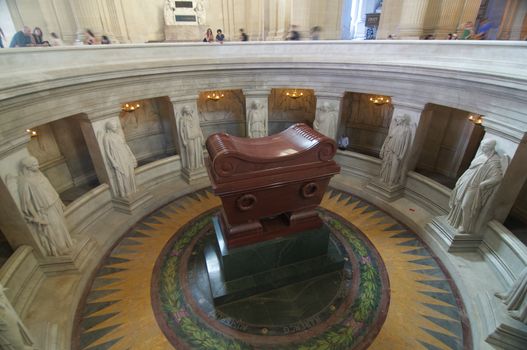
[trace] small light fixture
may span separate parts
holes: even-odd
[[[304,96],[303,92],[301,91],[297,91],[297,89],[294,89],[294,90],[290,92],[291,91],[286,91],[285,95],[293,99],[296,99]]]
[[[224,93],[218,92],[212,91],[214,92],[208,92],[206,96],[208,100],[214,101],[218,101],[224,97],[225,96]]]
[[[37,136],[37,132],[35,130],[27,129],[26,130],[26,131],[32,138]]]
[[[390,98],[385,96],[374,96],[369,99],[373,104],[374,104],[378,106],[390,103]]]
[[[468,118],[471,121],[475,124],[477,125],[481,125],[483,120],[482,116],[474,114],[470,114]]]
[[[123,105],[122,104],[121,110],[127,112],[132,112],[140,108],[142,106],[138,103],[127,103]]]

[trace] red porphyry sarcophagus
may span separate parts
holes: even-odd
[[[279,134],[255,139],[236,137],[221,132],[209,136],[206,142],[208,153],[207,168],[214,193],[220,197],[223,205],[221,217],[222,232],[229,248],[237,247],[320,227],[323,223],[315,210],[321,201],[331,177],[340,172],[340,167],[333,159],[336,152],[335,141],[321,134],[304,124],[295,124]]]

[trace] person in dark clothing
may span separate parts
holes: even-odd
[[[217,30],[216,41],[219,42],[221,44],[223,44],[224,40],[224,34],[223,34],[221,29],[219,29]]]
[[[3,42],[5,41],[7,46],[7,41],[3,31],[0,27],[0,48],[4,48],[4,46]]]
[[[50,46],[50,45],[49,41],[43,41],[43,35],[42,31],[39,27],[35,27],[32,34],[34,41],[35,45],[44,46]]]
[[[24,47],[33,46],[33,38],[31,32],[31,28],[27,26],[24,26],[22,30],[16,33],[13,37],[9,46],[11,48],[20,47]]]
[[[292,25],[287,37],[286,36],[286,40],[289,40],[296,41],[300,40],[300,34],[297,30],[297,26],[296,25]]]
[[[111,44],[111,42],[108,36],[106,35],[102,35],[101,40],[101,44]]]
[[[240,34],[240,40],[243,41],[248,41],[248,35],[245,33],[243,28],[241,28],[240,30],[239,28]]]

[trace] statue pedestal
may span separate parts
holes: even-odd
[[[205,167],[200,168],[196,169],[192,169],[182,168],[181,173],[183,178],[187,183],[191,184],[195,182],[200,179],[208,177],[208,175]]]
[[[58,275],[67,272],[72,272],[76,273],[82,270],[88,260],[92,257],[97,245],[93,239],[89,237],[75,237],[76,241],[71,254],[67,255],[54,257],[55,256],[46,256],[40,261],[39,266],[46,275]]]
[[[433,235],[440,238],[440,242],[447,248],[449,252],[472,252],[477,250],[482,241],[482,237],[474,234],[462,234],[447,223],[446,216],[440,216],[434,218],[431,222],[427,224],[425,229]]]
[[[214,305],[219,305],[231,302],[274,289],[302,281],[341,269],[344,264],[344,259],[329,238],[330,229],[325,225],[318,229],[307,230],[300,233],[237,248],[229,249],[223,234],[219,217],[214,217],[213,222],[216,238],[205,247],[205,258]]]
[[[367,184],[366,188],[378,195],[379,195],[385,200],[390,202],[402,197],[404,193],[404,185],[400,184],[392,186],[386,184],[382,182],[377,178],[373,179]]]
[[[191,41],[198,42],[202,41],[205,35],[208,26],[188,25],[164,25],[165,41],[168,42],[174,42]],[[215,36],[215,30],[214,33]]]
[[[509,316],[507,309],[505,304],[501,302],[498,298],[488,293],[478,295],[477,301],[484,313],[480,318],[483,322],[484,336],[487,336],[485,340],[489,343],[497,346],[503,349],[515,349],[520,350],[525,349],[527,342],[527,325]]]
[[[117,197],[112,199],[113,204],[115,209],[120,212],[127,214],[132,214],[134,210],[148,202],[153,197],[151,194],[144,192],[140,192],[138,191],[124,198],[122,197]]]

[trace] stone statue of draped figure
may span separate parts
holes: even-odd
[[[70,253],[73,244],[65,220],[63,210],[63,204],[58,194],[49,181],[40,171],[38,162],[35,157],[30,156],[21,160],[20,167],[20,175],[18,178],[18,191],[20,199],[21,209],[25,219],[47,256],[61,256]]]
[[[5,289],[0,283],[0,349],[4,350],[26,350],[35,349],[29,336],[19,317],[4,293]]]
[[[126,197],[136,191],[135,173],[134,168],[137,167],[137,162],[135,157],[123,137],[118,131],[117,121],[110,121],[106,123],[106,131],[103,140],[103,145],[107,160],[112,170],[115,181],[116,189],[117,194],[121,197]]]
[[[204,163],[203,153],[204,137],[200,126],[199,119],[193,112],[189,106],[184,106],[181,111],[181,117],[179,121],[179,134],[183,147],[183,156],[186,160],[186,164],[189,169],[197,169],[203,167]]]
[[[317,131],[326,136],[332,138],[336,138],[338,117],[337,110],[329,102],[325,101],[319,109],[314,122],[313,123],[313,128]]]
[[[507,292],[501,293],[494,294],[503,301],[507,308],[511,317],[520,321],[527,325],[527,267],[525,267],[520,274],[518,278]]]
[[[173,0],[165,0],[164,11],[164,17],[165,25],[174,25],[176,24],[175,19],[175,4]]]
[[[253,102],[251,106],[251,109],[248,114],[249,130],[249,137],[254,138],[258,138],[262,137],[267,136],[267,119],[261,103]]]
[[[461,233],[468,233],[473,231],[480,215],[497,186],[503,177],[504,169],[502,165],[503,160],[497,153],[495,149],[496,145],[496,140],[487,140],[482,142],[481,147],[481,152],[472,162],[469,167],[458,180],[451,194],[449,203],[450,209],[447,219],[448,223]]]
[[[393,126],[390,130],[380,150],[380,157],[382,161],[380,173],[380,180],[384,183],[390,186],[394,186],[400,184],[403,178],[405,172],[406,158],[407,160],[411,148],[413,132],[410,123],[410,119],[408,115],[403,115],[395,117]]]

